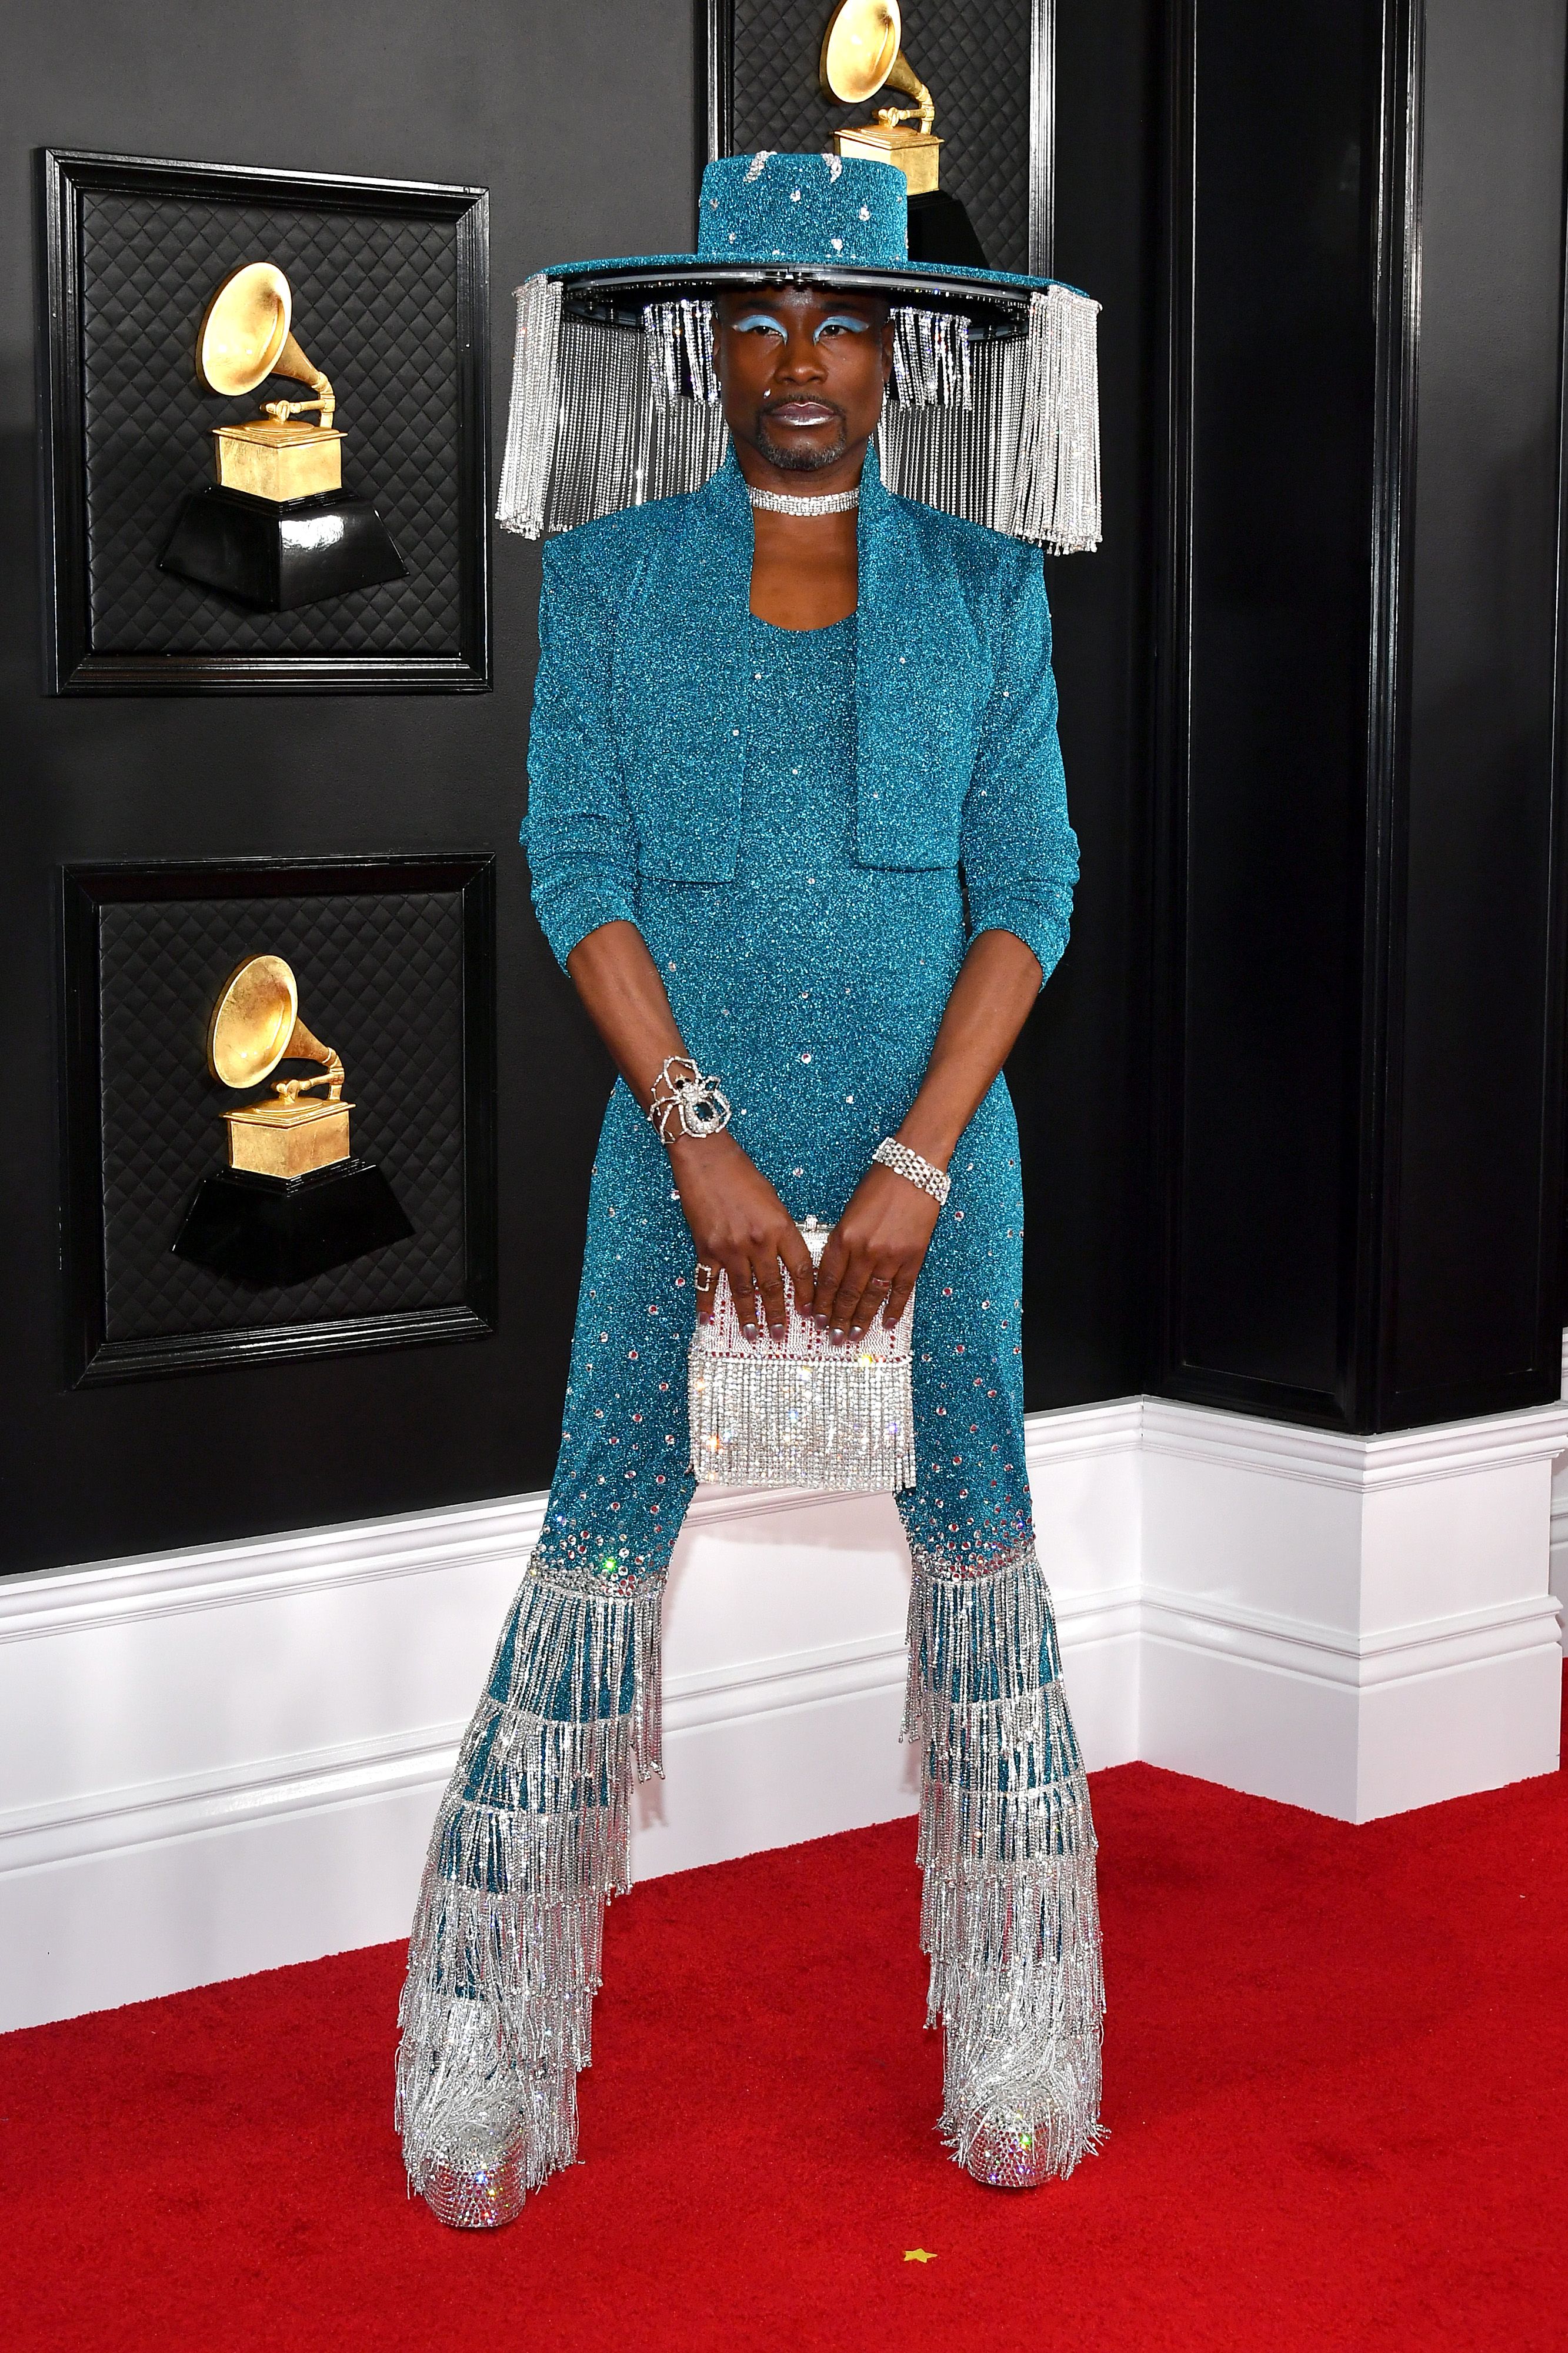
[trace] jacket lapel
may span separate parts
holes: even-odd
[[[957,814],[973,751],[969,693],[981,651],[966,600],[960,595],[948,539],[920,528],[918,515],[883,486],[873,445],[863,471],[859,513],[859,599],[857,687],[858,762],[857,852],[861,864],[912,870],[949,865],[956,860]]]
[[[628,748],[656,804],[644,845],[648,871],[689,881],[728,881],[737,867],[745,752],[745,669],[752,543],[751,512],[732,451],[707,484],[685,501],[676,529],[658,534],[622,637],[623,687],[634,739]]]

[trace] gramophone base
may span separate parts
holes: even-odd
[[[297,1178],[280,1179],[231,1168],[204,1179],[172,1249],[174,1253],[258,1291],[303,1282],[415,1232],[379,1166],[351,1158]]]
[[[277,502],[216,484],[186,497],[160,566],[250,607],[268,611],[289,611],[357,589],[406,577],[406,567],[373,503],[338,491]]]
[[[933,187],[925,193],[910,193],[908,201],[908,248],[910,260],[929,264],[986,268],[986,258],[965,206],[960,199],[947,192]]]
[[[943,142],[938,135],[903,124],[886,125],[879,120],[851,126],[834,134],[836,150],[840,156],[876,161],[896,167],[905,174],[910,195],[934,191],[939,185],[940,155]]]

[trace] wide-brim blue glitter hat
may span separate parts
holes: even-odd
[[[1079,290],[1046,280],[959,265],[911,261],[907,246],[907,180],[895,167],[868,159],[770,152],[711,163],[703,174],[697,252],[553,265],[519,288],[516,362],[498,515],[502,526],[532,538],[648,500],[700,487],[722,460],[726,440],[713,359],[712,301],[726,287],[805,282],[881,295],[893,307],[895,374],[877,439],[878,459],[888,487],[1060,553],[1094,548],[1100,538],[1096,322],[1099,306]]]

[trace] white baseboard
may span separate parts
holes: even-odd
[[[433,1811],[542,1514],[536,1495],[17,1579],[0,1588],[0,2027],[33,2023],[403,1935]],[[1374,1440],[1350,1440],[1137,1398],[1031,1418],[1026,1442],[1041,1551],[1055,1593],[1069,1693],[1090,1768],[1142,1757],[1354,1820],[1552,1768],[1556,1754],[1558,1636],[1550,1459],[1568,1440],[1561,1409]],[[637,1802],[635,1869],[647,1877],[913,1812],[915,1759],[899,1743],[908,1566],[891,1500],[719,1494],[700,1495],[678,1553],[666,1607],[666,1773]]]
[[[1563,1457],[1554,1467],[1552,1484],[1550,1572],[1550,1591],[1562,1611],[1562,1639],[1564,1653],[1568,1657],[1568,1456]],[[1564,1331],[1562,1395],[1568,1401],[1568,1331]]]
[[[1363,1440],[1150,1399],[1144,1402],[1141,1755],[1149,1761],[1356,1822],[1545,1773],[1557,1765],[1561,1665],[1558,1604],[1549,1589],[1552,1461],[1568,1443],[1568,1410],[1559,1406]]]

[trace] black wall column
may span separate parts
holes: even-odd
[[[1099,552],[1047,563],[1069,803],[1083,857],[1070,947],[1026,1026],[1006,1071],[1019,1116],[1026,1202],[1024,1341],[1026,1404],[1037,1410],[1142,1391],[1147,1382],[1149,881],[1151,422],[1158,332],[1156,290],[1161,52],[1155,0],[1055,0],[1054,271],[1099,299],[1105,534]]]
[[[1171,1396],[1360,1431],[1460,1418],[1555,1398],[1560,1351],[1562,921],[1556,733],[1563,258],[1563,0],[1298,0],[1262,12],[1244,0],[1177,0],[1169,89],[1168,500],[1160,630],[1158,1117],[1163,1269],[1156,1386]]]

